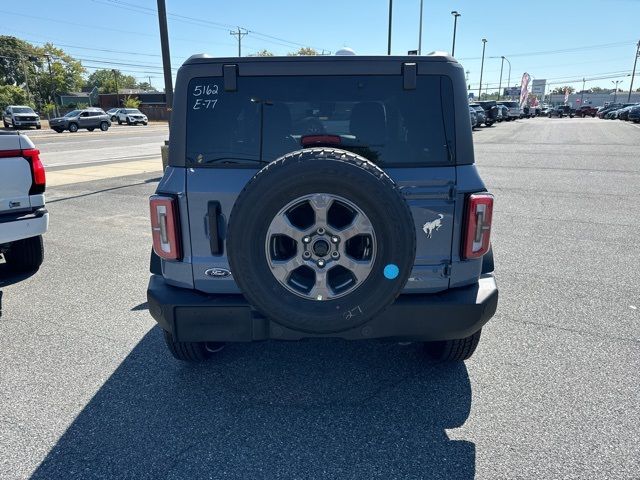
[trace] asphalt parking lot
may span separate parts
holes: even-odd
[[[419,346],[374,342],[313,341],[294,343],[270,342],[228,346],[214,361],[196,366],[178,363],[170,356],[144,304],[150,245],[147,196],[153,192],[158,178],[147,174],[54,186],[48,192],[51,227],[45,238],[45,263],[37,274],[18,284],[5,284],[0,333],[0,478],[68,479],[73,478],[358,478],[519,478],[640,479],[640,262],[638,232],[640,221],[640,126],[611,120],[536,118],[480,129],[474,134],[477,164],[488,187],[496,196],[493,241],[501,299],[496,316],[486,326],[476,355],[465,364],[445,365],[426,362]]]

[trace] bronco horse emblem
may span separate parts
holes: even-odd
[[[442,225],[442,219],[445,217],[441,214],[438,214],[438,218],[430,222],[425,223],[423,227],[423,231],[427,236],[427,238],[432,238],[432,234],[434,231],[438,231],[439,229]]]

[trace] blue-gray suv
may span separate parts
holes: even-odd
[[[149,311],[162,328],[169,351],[180,360],[197,361],[209,358],[227,342],[246,342],[270,339],[295,340],[311,337],[337,337],[345,339],[393,338],[402,341],[421,341],[431,359],[458,361],[470,358],[478,344],[482,327],[496,312],[498,298],[490,241],[493,201],[475,167],[464,70],[449,56],[357,56],[213,58],[199,54],[188,59],[178,72],[171,120],[168,165],[150,203],[153,244],[148,291]]]

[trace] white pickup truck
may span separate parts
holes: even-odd
[[[20,132],[0,131],[0,251],[10,272],[31,272],[37,270],[42,263],[44,255],[42,236],[47,230],[49,218],[45,205],[44,193],[46,184],[45,171],[39,156],[39,152],[29,138]]]

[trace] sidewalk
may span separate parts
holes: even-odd
[[[141,174],[143,173],[158,174],[162,174],[162,162],[160,157],[156,158],[127,162],[119,162],[99,165],[79,166],[63,170],[47,171],[46,176],[47,187],[53,187],[57,186],[110,178]]]

